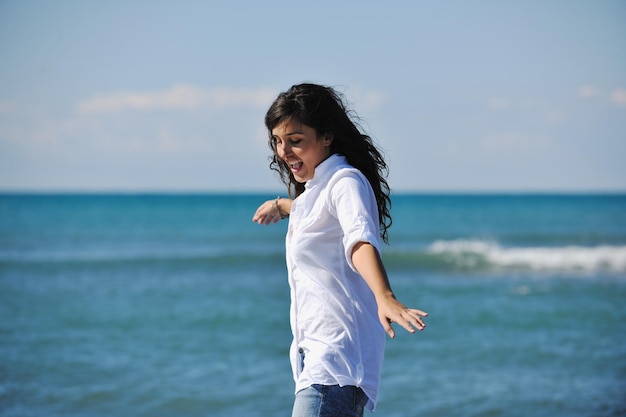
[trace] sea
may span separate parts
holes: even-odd
[[[256,206],[276,195],[262,194],[0,193],[0,417],[101,417],[290,416],[294,386],[287,356],[291,337],[289,325],[289,294],[284,256],[286,221],[265,226],[251,222]],[[381,253],[397,298],[406,304],[429,312],[426,329],[413,335],[398,328],[396,339],[388,339],[376,416],[507,416],[586,417],[626,415],[626,194],[397,194],[392,197],[393,224]]]

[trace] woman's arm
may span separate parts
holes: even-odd
[[[415,333],[415,329],[422,331],[426,326],[423,320],[428,314],[422,310],[408,308],[397,300],[391,289],[388,277],[379,254],[375,247],[369,243],[365,242],[359,242],[355,246],[352,252],[352,262],[356,269],[366,282],[375,296],[378,307],[379,319],[383,327],[390,337],[394,339],[395,333],[391,325],[392,322],[396,322],[411,333]]]
[[[260,205],[256,211],[252,219],[255,223],[268,225],[271,223],[276,223],[283,218],[289,216],[291,210],[292,200],[287,198],[278,198],[271,200],[269,200]]]

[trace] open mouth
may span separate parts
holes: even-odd
[[[301,161],[297,161],[299,162],[288,163],[289,166],[292,171],[295,172],[299,171],[303,164]]]

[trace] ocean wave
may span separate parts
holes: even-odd
[[[556,246],[519,246],[507,247],[493,240],[473,239],[456,239],[452,240],[436,240],[424,246],[409,248],[383,247],[383,258],[388,268],[401,268],[447,271],[483,272],[488,271],[536,271],[553,272],[565,271],[626,273],[626,245],[612,245],[582,246],[578,245]],[[14,250],[0,250],[0,267],[14,265],[33,266],[40,265],[73,265],[94,267],[143,265],[170,266],[199,265],[203,267],[246,268],[256,268],[264,266],[284,268],[284,247],[278,245],[247,245],[235,247],[130,248],[108,249],[94,248],[20,251]]]
[[[113,265],[121,266],[123,265],[184,264],[200,263],[210,266],[247,266],[251,265],[284,263],[284,252],[270,247],[265,247],[252,250],[245,248],[240,250],[218,249],[214,248],[206,249],[189,248],[174,250],[99,250],[95,249],[69,250],[4,251],[0,250],[0,266],[17,265]]]
[[[502,247],[498,242],[474,239],[459,239],[457,240],[438,240],[427,247],[427,253],[445,262],[464,268],[470,269],[484,267],[517,268],[529,269],[537,271],[568,271],[572,270],[592,272],[598,271],[621,272],[626,272],[626,246],[601,245],[590,247],[580,246],[538,247]]]

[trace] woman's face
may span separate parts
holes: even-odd
[[[297,181],[302,183],[312,179],[314,175],[315,167],[327,158],[330,154],[330,146],[332,140],[325,136],[319,138],[314,128],[296,121],[288,120],[275,127],[272,131],[272,136],[275,142],[277,156],[286,162]]]

